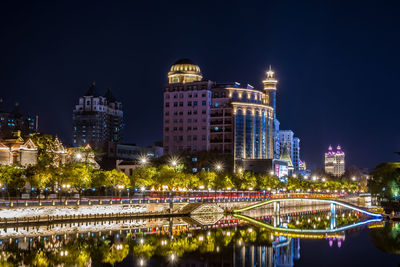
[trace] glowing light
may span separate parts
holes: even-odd
[[[76,156],[76,157],[78,160],[82,158],[82,154],[81,153],[77,153]]]

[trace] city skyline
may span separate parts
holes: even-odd
[[[178,6],[172,13],[182,20],[171,21],[160,9],[153,10],[148,21],[142,25],[140,21],[150,14],[146,11],[135,18],[128,11],[132,6],[115,6],[111,12],[103,2],[92,9],[90,4],[62,6],[54,3],[47,6],[32,5],[20,10],[14,4],[9,4],[9,12],[1,19],[5,42],[0,45],[1,50],[7,52],[1,65],[2,91],[0,96],[9,106],[18,101],[22,111],[33,116],[39,114],[39,130],[57,135],[66,143],[72,143],[71,126],[71,111],[77,100],[94,79],[102,91],[109,87],[124,106],[125,127],[123,141],[148,145],[162,138],[162,85],[168,81],[166,75],[171,64],[180,58],[192,58],[211,80],[230,81],[240,76],[240,81],[261,88],[261,81],[270,64],[274,69],[279,81],[277,93],[277,113],[283,129],[292,129],[301,140],[302,158],[310,168],[322,168],[324,151],[329,144],[339,144],[346,149],[346,165],[372,168],[380,162],[397,160],[398,156],[393,152],[399,150],[396,120],[397,79],[398,39],[392,39],[391,31],[396,29],[394,8],[396,4],[375,10],[370,1],[360,5],[351,2],[344,11],[339,3],[330,5],[330,9],[318,5],[313,7],[294,3],[287,11],[287,4],[270,2],[250,7],[241,6],[239,15],[252,14],[254,19],[240,23],[228,12],[218,12],[227,9],[234,10],[235,4],[227,6],[215,4],[212,14],[226,19],[211,22],[202,16],[203,7],[188,14],[189,7]],[[189,34],[181,36],[173,35],[173,28],[179,27]],[[334,16],[332,10],[340,13],[341,23],[337,24]],[[236,36],[227,46],[226,36]],[[352,12],[365,14],[352,19]],[[68,11],[77,15],[73,20]],[[168,27],[163,27],[163,21],[167,21]],[[221,30],[225,32],[224,39],[220,35]],[[171,42],[158,42],[170,38]],[[196,35],[189,29],[197,29]]]

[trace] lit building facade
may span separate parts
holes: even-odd
[[[12,137],[14,132],[20,131],[22,136],[27,136],[36,132],[37,132],[38,124],[37,117],[24,114],[20,112],[19,105],[20,104],[16,103],[13,110],[7,111],[3,106],[3,101],[4,100],[0,99],[0,138],[8,138]]]
[[[345,153],[341,150],[341,146],[339,145],[338,145],[335,153],[332,148],[332,146],[329,146],[328,151],[325,155],[325,172],[333,175],[338,177],[344,174],[345,170]]]
[[[305,163],[301,161],[300,156],[300,140],[298,137],[294,137],[294,135],[293,131],[289,130],[279,130],[278,135],[279,144],[276,146],[280,148],[279,154],[280,153],[281,155],[283,147],[286,147],[288,155],[289,155],[293,166],[294,173],[300,173],[300,171],[304,171],[305,169]]]
[[[274,151],[273,139],[274,109],[270,101],[274,94],[272,84],[276,85],[273,70],[269,70],[264,81],[264,90],[258,90],[250,85],[244,86],[236,82],[228,83],[218,83],[202,79],[203,77],[199,67],[189,59],[182,59],[173,64],[168,75],[169,84],[164,85],[164,129],[163,136],[164,152],[168,154],[195,153],[201,151],[212,151],[233,156],[234,160],[249,159],[272,159]]]
[[[17,130],[12,138],[8,138],[0,141],[0,165],[7,165],[18,164],[24,166],[34,165],[37,163],[37,159],[38,151],[37,147],[30,138],[24,139],[21,136],[21,132]]]
[[[84,96],[80,97],[78,102],[73,111],[73,146],[85,146],[89,143],[93,148],[105,150],[109,142],[114,143],[119,143],[121,140],[123,121],[122,103],[116,100],[116,99],[111,93],[110,89],[108,89],[104,96],[97,94],[94,82]]]

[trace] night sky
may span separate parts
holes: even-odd
[[[347,165],[372,168],[380,162],[399,160],[393,151],[400,151],[400,131],[398,102],[400,97],[399,80],[400,61],[399,6],[398,1],[274,1],[188,1],[182,2],[160,1],[128,1],[121,3],[114,1],[69,1],[64,4],[59,1],[3,1],[0,5],[0,76],[1,96],[9,108],[18,101],[22,110],[33,115],[39,114],[40,131],[58,135],[65,143],[71,143],[72,108],[93,80],[102,95],[108,86],[123,103],[125,121],[124,142],[148,145],[162,138],[162,84],[166,82],[170,65],[179,58],[192,58],[200,67],[204,78],[219,82],[234,81],[249,83],[261,89],[266,69],[271,64],[279,80],[277,96],[277,113],[282,129],[292,129],[301,140],[301,158],[307,162],[309,167],[322,168],[323,154],[329,145],[340,144],[346,153]]]

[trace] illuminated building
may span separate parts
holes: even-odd
[[[338,145],[337,148],[336,152],[333,151],[332,146],[329,146],[328,151],[325,155],[325,172],[333,175],[338,177],[344,174],[345,170],[345,154],[341,149],[340,145]]]
[[[279,154],[281,154],[283,147],[286,146],[287,152],[290,157],[292,163],[293,169],[295,173],[300,173],[300,171],[304,171],[305,169],[305,165],[304,163],[301,167],[300,150],[300,140],[298,137],[294,137],[294,135],[293,131],[289,130],[279,130],[278,135],[279,144],[278,146],[280,149]]]
[[[108,89],[104,96],[97,94],[95,87],[95,83],[92,83],[85,95],[79,98],[79,102],[75,107],[73,111],[73,146],[84,146],[89,143],[93,148],[105,150],[109,143],[120,143],[121,138],[123,114],[121,102],[117,101],[115,97],[111,93],[110,89]]]
[[[213,151],[218,153],[232,155],[238,165],[241,160],[264,159],[272,159],[274,151],[273,142],[273,130],[275,97],[276,82],[273,71],[269,70],[266,78],[263,82],[264,90],[255,89],[252,85],[242,86],[238,82],[226,83],[218,83],[207,80],[202,80],[203,77],[199,67],[192,61],[188,59],[181,59],[173,64],[168,75],[169,84],[164,85],[164,150],[165,154],[188,153],[195,153],[201,151]]]
[[[17,130],[12,138],[5,139],[0,141],[0,165],[6,165],[19,164],[23,166],[35,165],[37,162],[37,158],[38,152],[37,147],[30,138],[24,139],[21,136],[21,132]]]
[[[12,137],[13,133],[20,130],[22,136],[27,136],[31,134],[36,132],[38,127],[37,123],[38,123],[37,117],[27,115],[20,112],[19,105],[20,104],[16,103],[14,109],[11,111],[7,111],[3,106],[3,101],[4,100],[0,99],[0,138],[7,138]]]
[[[280,155],[280,147],[281,149],[279,138],[279,126],[280,124],[278,118],[277,120],[276,111],[276,93],[278,80],[275,78],[275,74],[270,65],[269,69],[266,74],[267,74],[266,78],[263,82],[265,92],[268,97],[270,105],[273,109],[273,127],[272,131],[273,145],[273,151],[274,155],[273,158],[278,159],[279,159]]]

